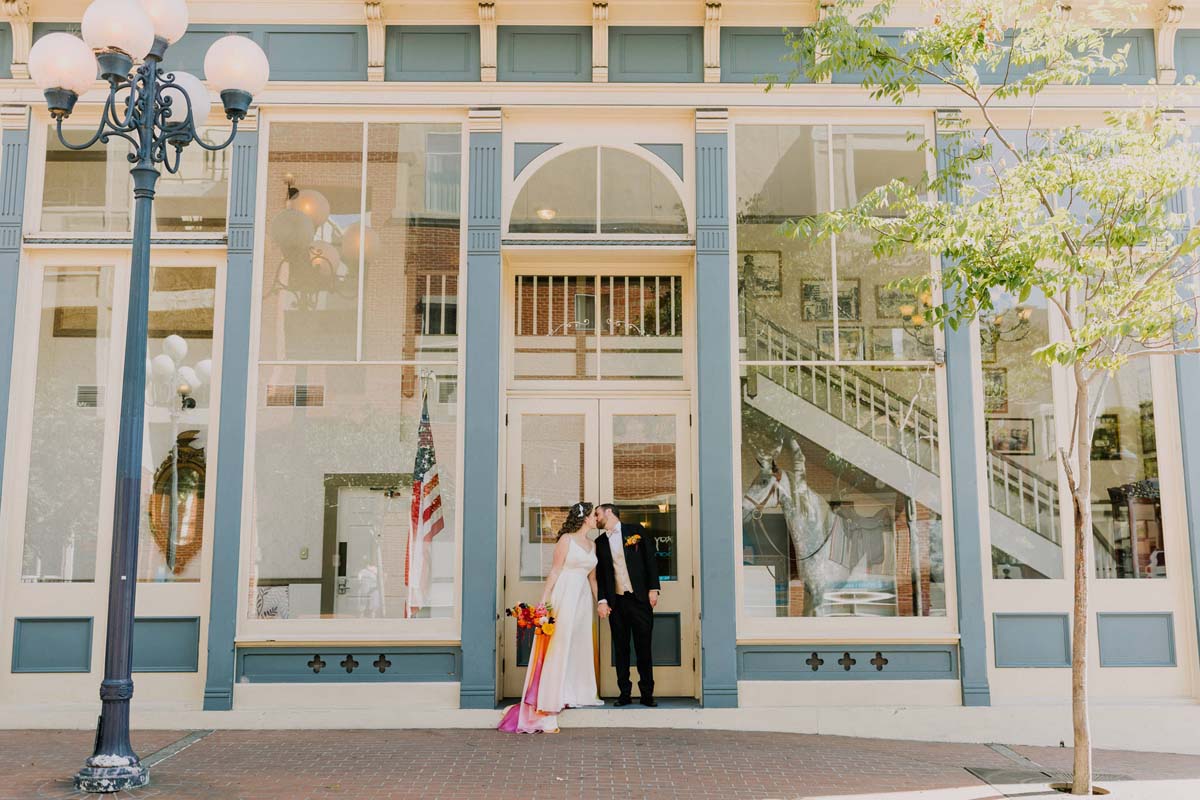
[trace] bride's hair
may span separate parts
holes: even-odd
[[[584,521],[593,510],[593,504],[585,502],[579,502],[569,508],[567,516],[557,534],[557,539],[561,537],[579,530],[583,525]]]

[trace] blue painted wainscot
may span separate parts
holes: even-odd
[[[298,647],[257,647],[239,648],[237,658],[237,681],[244,683],[368,683],[391,682],[457,682],[461,679],[462,656],[459,646],[380,647],[372,649],[352,644],[341,650],[322,646],[307,649]]]
[[[954,680],[958,678],[957,648],[952,645],[841,645],[834,644],[803,645],[780,644],[776,645],[739,645],[737,649],[739,681],[796,681],[805,680],[826,681],[849,680],[922,680],[941,679]]]

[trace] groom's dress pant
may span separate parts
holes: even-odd
[[[651,652],[653,619],[653,611],[648,601],[637,597],[630,592],[615,598],[615,603],[609,618],[613,643],[613,648],[618,685],[621,696],[630,697],[632,686],[630,675],[630,645],[631,637],[636,655],[636,664],[639,675],[639,687],[641,698],[653,697],[654,684],[653,677],[653,664]]]

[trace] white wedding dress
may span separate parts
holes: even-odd
[[[598,563],[594,548],[589,552],[571,537],[567,556],[550,598],[556,620],[554,633],[550,640],[541,675],[537,704],[539,711],[553,715],[564,708],[604,705],[598,696],[595,671],[595,648],[593,636],[594,604],[588,576]],[[556,721],[551,721],[552,726],[557,727]]]

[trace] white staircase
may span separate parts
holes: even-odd
[[[905,487],[915,500],[942,514],[938,474],[939,469],[937,420],[929,411],[844,362],[840,365],[746,366],[744,396],[752,407],[891,486]],[[986,454],[992,546],[1045,575],[1062,575],[1058,486],[1007,457],[990,452]],[[773,323],[755,315],[744,314],[745,356],[752,361],[827,361],[832,357]],[[1110,557],[1102,547],[1097,549],[1098,562]]]

